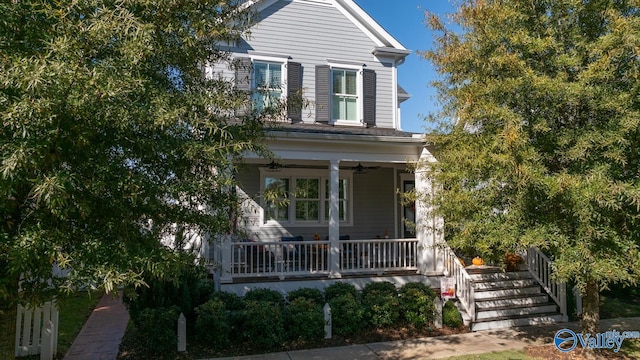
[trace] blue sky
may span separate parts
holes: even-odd
[[[408,49],[415,52],[408,56],[405,63],[399,67],[398,74],[400,84],[412,97],[401,105],[402,117],[402,127],[404,131],[419,132],[424,132],[425,121],[424,116],[437,109],[436,93],[429,84],[437,75],[430,63],[420,57],[415,51],[423,51],[433,48],[433,33],[424,26],[424,10],[440,14],[455,12],[454,7],[449,0],[354,0],[361,7],[392,35]]]

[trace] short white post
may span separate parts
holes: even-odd
[[[324,313],[325,327],[324,326],[325,332],[325,339],[331,339],[332,337],[332,317],[330,304],[326,303],[323,309]]]
[[[186,319],[183,313],[181,313],[178,320],[178,327],[177,331],[178,335],[178,347],[177,351],[182,352],[186,351]]]
[[[433,301],[435,310],[434,311],[434,327],[440,330],[443,326],[443,305],[442,301],[439,297],[435,297]]]
[[[53,354],[54,342],[53,344],[54,338],[53,333],[54,329],[54,325],[51,320],[46,320],[43,327],[42,332],[40,352],[40,360],[52,360],[54,353]]]

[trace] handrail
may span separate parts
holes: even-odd
[[[456,295],[469,316],[472,323],[476,320],[475,297],[475,282],[465,269],[451,248],[445,245],[444,253],[445,255],[445,276],[451,276],[455,278],[456,286]]]
[[[563,282],[553,280],[553,262],[543,253],[536,248],[528,248],[526,256],[527,260],[527,268],[534,278],[554,301],[559,306],[564,322],[568,321],[568,317],[566,297],[566,284]]]

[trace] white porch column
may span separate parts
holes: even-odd
[[[232,243],[233,237],[230,235],[223,235],[219,241],[216,241],[216,270],[219,274],[219,281],[222,283],[232,283],[231,273],[232,253]]]
[[[440,243],[441,231],[441,220],[434,218],[433,209],[427,201],[433,196],[434,187],[432,181],[429,177],[425,167],[429,166],[429,162],[434,161],[432,156],[425,148],[421,156],[420,165],[416,171],[415,176],[415,184],[418,197],[416,201],[416,237],[418,241],[418,272],[424,274],[443,271],[444,261],[443,263],[442,252],[438,247]]]
[[[329,234],[330,246],[329,265],[330,277],[339,278],[341,277],[340,271],[339,236],[340,233],[339,226],[339,160],[331,160],[329,168],[330,173],[329,182]]]

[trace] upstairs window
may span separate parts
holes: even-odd
[[[282,64],[280,63],[265,62],[255,61],[253,65],[254,66],[253,105],[254,109],[261,110],[278,105],[282,98],[283,91],[284,87],[282,75]]]
[[[346,121],[356,121],[359,119],[358,114],[358,74],[356,70],[332,69],[332,120],[337,121],[343,120]]]

